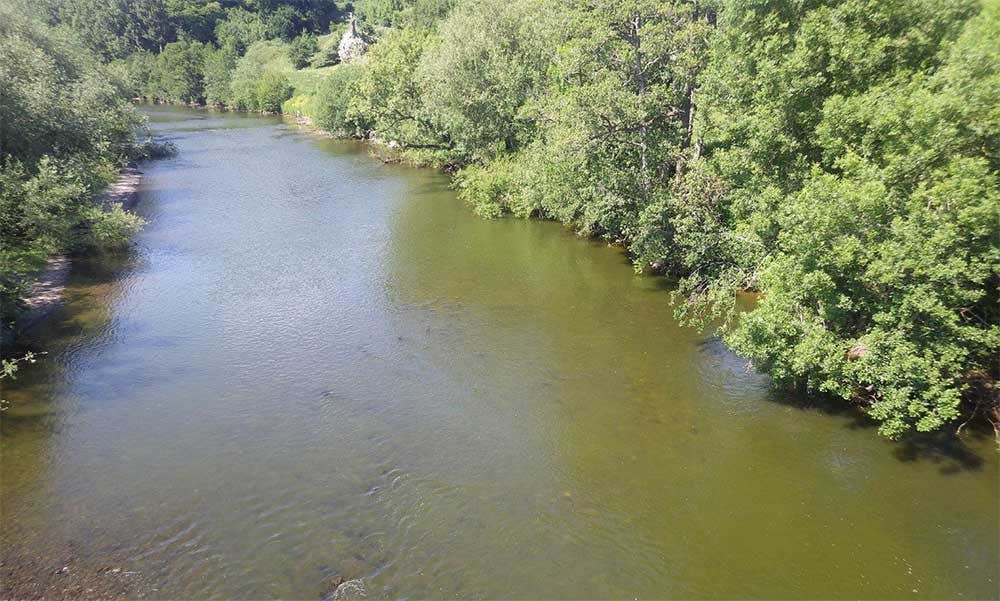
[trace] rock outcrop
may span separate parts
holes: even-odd
[[[350,26],[345,32],[338,45],[338,55],[341,62],[348,62],[360,58],[368,49],[369,43],[358,30],[355,17],[352,15],[350,19]]]

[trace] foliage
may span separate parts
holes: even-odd
[[[734,346],[780,380],[804,381],[809,388],[864,402],[884,433],[894,437],[912,428],[929,432],[958,417],[967,377],[974,371],[994,369],[1000,341],[997,299],[1000,210],[997,145],[1000,117],[995,100],[1000,94],[1000,49],[986,41],[1000,35],[1000,13],[992,7],[966,22],[957,40],[933,56],[928,50],[916,64],[941,63],[927,75],[901,74],[856,94],[829,97],[816,128],[819,150],[827,169],[814,165],[800,189],[784,198],[778,218],[779,232],[775,252],[760,276],[766,296],[729,337]]]
[[[235,52],[229,48],[224,47],[217,49],[210,48],[206,51],[203,64],[203,81],[205,102],[209,105],[227,105],[232,99],[231,80],[238,58]]]
[[[531,122],[518,118],[518,111],[538,89],[543,78],[548,55],[546,23],[547,5],[539,2],[506,2],[498,0],[472,0],[461,4],[438,27],[438,39],[421,58],[417,77],[426,108],[441,135],[453,142],[455,153],[468,160],[487,160],[500,153],[515,150],[530,138]]]
[[[128,131],[112,110],[106,135],[93,139],[84,125],[103,117],[74,112],[75,102],[115,104],[121,90],[172,101],[205,102],[256,111],[275,111],[296,91],[285,107],[308,111],[319,126],[338,134],[370,136],[399,147],[404,158],[453,167],[459,192],[482,216],[545,217],[625,247],[639,271],[653,270],[676,279],[676,315],[694,326],[712,324],[731,346],[780,383],[858,403],[889,436],[941,428],[982,405],[1000,417],[1000,399],[970,385],[999,379],[1000,325],[1000,152],[1000,2],[993,0],[360,0],[339,5],[326,0],[213,2],[194,0],[51,0],[41,11],[76,29],[96,52],[115,63],[98,71],[67,58],[72,73],[46,79],[63,38],[57,33],[0,40],[18,60],[14,67],[0,63],[0,75],[14,82],[12,93],[0,97],[0,127],[17,122],[20,136],[0,136],[6,160],[2,177],[17,199],[30,188],[35,208],[11,222],[39,240],[60,240],[83,219],[74,200],[94,189],[107,160],[87,163],[77,157],[123,155],[111,147]],[[375,43],[362,60],[330,68],[350,9]],[[47,245],[10,259],[9,273],[25,273]],[[735,299],[740,289],[760,292],[757,306],[738,314]],[[120,217],[106,216],[108,231],[128,227]],[[27,120],[24,106],[50,118]],[[25,85],[37,70],[40,88]]]
[[[296,9],[287,4],[282,4],[264,18],[264,24],[266,35],[268,39],[279,39],[287,42],[291,41],[302,28],[303,24],[303,17]]]
[[[207,43],[214,41],[215,31],[216,26],[226,15],[221,3],[217,1],[191,0],[166,0],[166,11],[168,20],[175,29],[177,37]]]
[[[108,211],[100,207],[90,206],[84,213],[86,220],[82,225],[83,233],[80,238],[80,245],[101,249],[113,249],[125,247],[138,231],[145,225],[145,221],[140,217],[123,209],[119,204],[114,204]]]
[[[677,315],[693,324],[715,323],[730,345],[779,382],[859,403],[888,436],[938,429],[983,402],[997,412],[997,398],[971,398],[970,380],[1000,378],[995,358],[1000,349],[1000,249],[998,53],[1000,6],[995,2],[928,0],[823,0],[815,2],[667,1],[516,3],[464,0],[431,28],[408,25],[398,9],[390,29],[370,53],[350,114],[368,120],[376,134],[412,148],[430,148],[463,167],[456,180],[460,195],[484,216],[513,215],[552,218],[626,246],[640,271],[649,267],[678,278]],[[741,316],[736,313],[737,290],[759,290],[761,302]]]
[[[205,99],[203,72],[206,48],[201,42],[177,41],[166,45],[162,52],[158,54],[154,73],[159,77],[151,83],[154,97],[175,102],[188,103],[202,103]]]
[[[286,75],[280,71],[272,69],[266,69],[261,73],[256,86],[256,104],[252,109],[267,113],[275,113],[280,112],[282,103],[292,96],[292,88]]]
[[[361,21],[375,26],[388,27],[397,22],[405,4],[404,0],[358,0],[353,3],[354,12]]]
[[[319,51],[316,34],[306,33],[295,38],[290,44],[288,48],[289,58],[293,65],[297,69],[301,69],[309,65],[312,57]]]
[[[122,58],[133,52],[141,50],[158,50],[174,37],[169,25],[166,3],[162,0],[47,0],[52,7],[51,11],[59,22],[67,24],[85,44],[106,59]]]
[[[348,116],[350,102],[356,93],[356,88],[364,70],[360,65],[345,64],[335,69],[331,75],[323,80],[314,99],[313,117],[317,126],[327,131],[349,135],[355,134],[359,129],[363,129],[365,124]]]
[[[36,357],[46,354],[45,352],[38,353],[30,352],[26,352],[22,356],[10,359],[4,358],[0,360],[0,380],[7,379],[15,379],[22,363],[32,364],[36,362]],[[5,411],[9,406],[6,400],[0,397],[0,411]]]
[[[267,27],[263,19],[259,14],[237,7],[226,11],[226,18],[217,23],[215,29],[215,38],[219,46],[227,49],[237,54],[242,54],[253,43],[266,39],[267,35]]]
[[[411,146],[436,145],[439,139],[425,107],[416,76],[416,72],[425,49],[434,43],[435,39],[430,31],[422,28],[407,28],[388,32],[369,52],[367,64],[363,74],[357,83],[357,92],[350,104],[347,115],[348,119],[364,119],[382,136]]]
[[[85,242],[83,232],[88,224],[99,224],[102,232],[111,232],[113,224],[135,219],[127,215],[115,215],[106,220],[95,212],[94,195],[115,176],[121,163],[137,156],[133,133],[140,120],[125,97],[126,85],[115,76],[114,70],[103,68],[90,51],[66,31],[55,30],[29,17],[26,11],[0,5],[0,121],[0,255],[0,338],[5,338],[21,307],[20,299],[31,280],[51,254],[72,249]]]
[[[230,82],[231,96],[228,105],[244,110],[264,112],[276,112],[280,110],[281,103],[292,95],[287,75],[292,69],[285,46],[279,42],[268,41],[254,43],[237,63]]]
[[[520,175],[512,180],[513,188],[504,192],[502,206],[519,215],[545,215],[575,226],[580,232],[626,242],[638,237],[639,219],[650,203],[663,198],[689,141],[690,97],[709,27],[704,18],[687,4],[652,1],[594,4],[571,13],[565,26],[570,38],[549,52],[557,58],[550,68],[550,82],[546,93],[521,106],[520,117],[539,124],[533,142],[504,170],[512,169]]]

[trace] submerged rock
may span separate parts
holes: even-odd
[[[338,585],[333,594],[332,599],[335,601],[354,601],[368,598],[367,590],[362,579],[355,579],[345,581]]]
[[[350,19],[350,26],[344,34],[339,43],[338,48],[338,55],[341,62],[347,62],[359,58],[367,51],[369,44],[360,33],[357,29],[355,17],[352,15]]]

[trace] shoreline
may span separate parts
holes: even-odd
[[[45,267],[37,277],[25,295],[21,297],[26,307],[25,313],[17,319],[13,331],[15,338],[35,327],[63,304],[65,289],[68,283],[72,267],[72,256],[68,253],[61,253],[48,258]],[[138,190],[142,180],[142,172],[135,163],[128,163],[121,169],[118,179],[110,184],[92,201],[107,210],[118,204],[125,210],[131,210],[138,201]]]

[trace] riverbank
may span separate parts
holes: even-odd
[[[62,304],[65,290],[72,269],[72,258],[70,254],[62,253],[49,258],[44,269],[22,299],[27,310],[17,321],[14,330],[14,336],[24,333],[45,319]],[[132,210],[138,199],[138,190],[142,180],[142,172],[135,163],[129,163],[120,171],[119,178],[96,197],[94,202],[106,210],[111,210],[116,204],[127,210]]]
[[[372,598],[489,598],[738,597],[981,598],[995,590],[997,457],[989,439],[966,435],[947,452],[886,444],[868,426],[833,405],[804,408],[750,372],[719,343],[675,322],[661,280],[635,277],[618,251],[575,238],[555,222],[476,218],[437,172],[370,161],[364,144],[317,139],[272,119],[161,106],[149,109],[151,135],[176,141],[181,160],[144,164],[140,211],[151,219],[137,239],[140,261],[77,262],[57,326],[32,341],[49,354],[3,387],[13,409],[4,415],[1,553],[20,582],[43,595],[75,578],[87,588],[133,583],[136,597],[321,599],[340,578],[363,578]]]

